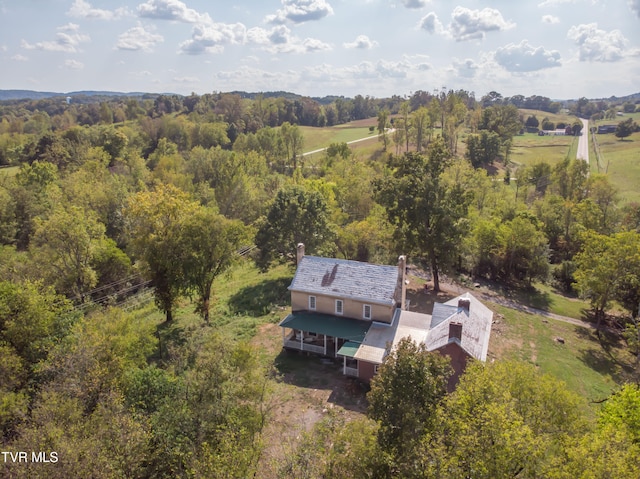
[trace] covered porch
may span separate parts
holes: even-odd
[[[307,312],[295,312],[289,315],[281,322],[283,347],[289,349],[303,351],[329,357],[347,357],[339,353],[347,343],[359,345],[363,340],[370,326],[370,322],[347,318]]]

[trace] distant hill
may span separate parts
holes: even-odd
[[[22,100],[27,99],[36,100],[55,97],[80,96],[90,97],[91,96],[114,97],[142,97],[150,94],[142,92],[129,92],[97,91],[90,91],[56,92],[44,92],[29,90],[0,90],[0,101],[11,100]],[[154,96],[158,94],[151,94]]]

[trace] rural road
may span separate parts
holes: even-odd
[[[580,119],[583,125],[582,131],[579,139],[576,158],[578,159],[582,159],[589,164],[589,141],[588,143],[589,133],[588,120],[584,119]]]

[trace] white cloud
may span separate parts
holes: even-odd
[[[614,30],[607,32],[597,28],[597,23],[591,23],[571,27],[568,32],[567,37],[575,42],[579,49],[579,57],[580,61],[616,62],[625,56],[625,49],[628,42],[622,33],[618,30]]]
[[[259,27],[252,28],[247,31],[246,37],[248,42],[260,46],[267,51],[273,53],[307,53],[324,50],[332,50],[331,46],[317,39],[307,38],[302,40],[292,34],[291,30],[286,25],[278,25],[269,30]]]
[[[538,4],[538,7],[544,7],[552,5],[556,5],[566,3],[573,3],[576,1],[574,0],[546,0]]]
[[[429,2],[429,0],[402,0],[403,5],[407,8],[412,9],[419,9],[425,7]]]
[[[557,17],[552,15],[543,15],[542,18],[542,22],[548,24],[558,24],[560,21],[561,20]]]
[[[209,24],[198,24],[193,27],[192,38],[180,44],[180,51],[187,54],[194,55],[206,53],[219,53],[223,51],[225,45],[234,44],[243,44],[247,35],[246,27],[240,23],[231,24],[217,23]]]
[[[151,52],[154,46],[165,40],[162,36],[146,29],[141,23],[138,23],[136,27],[131,28],[119,36],[116,44],[116,48],[121,50],[140,51]]]
[[[184,77],[175,77],[174,76],[173,81],[179,83],[190,84],[199,83],[200,79],[196,77],[192,77],[186,76]]]
[[[459,60],[454,57],[452,64],[453,70],[457,76],[465,78],[473,78],[476,74],[479,69],[479,65],[471,59]]]
[[[173,21],[177,21],[185,23],[211,23],[211,19],[207,13],[202,14],[193,9],[188,8],[186,4],[178,0],[147,0],[147,2],[139,5],[137,9],[139,17]]]
[[[417,27],[426,31],[431,34],[438,33],[438,34],[443,32],[444,28],[442,24],[439,20],[435,12],[430,12],[420,20]]]
[[[640,0],[628,0],[628,4],[630,9],[640,18]]]
[[[47,51],[56,51],[72,53],[79,52],[79,45],[90,41],[90,36],[79,33],[79,25],[70,23],[59,28],[54,41],[44,41],[31,44],[24,40],[22,40],[21,45],[23,48],[31,50],[37,49]]]
[[[67,13],[70,16],[80,18],[91,19],[112,20],[117,19],[129,14],[129,11],[125,8],[120,8],[114,11],[94,8],[87,2],[83,0],[75,0]]]
[[[83,69],[85,65],[81,62],[71,59],[69,59],[64,62],[63,67],[70,70],[78,71]]]
[[[364,35],[360,35],[356,37],[355,42],[345,43],[342,45],[346,48],[355,49],[369,49],[373,48],[379,44],[375,41],[372,41],[368,36]]]
[[[28,61],[28,57],[25,56],[20,54],[16,54],[11,57],[11,60],[17,61],[24,62]]]
[[[554,50],[550,51],[541,46],[536,48],[529,44],[527,40],[523,40],[518,45],[511,43],[498,49],[495,53],[495,61],[509,72],[530,72],[558,66],[561,66],[560,57],[560,53]]]
[[[484,39],[486,32],[506,30],[515,26],[515,24],[505,21],[501,14],[498,10],[490,8],[485,8],[481,10],[471,10],[461,6],[457,6],[452,13],[452,22],[449,26],[449,32],[456,41],[462,41],[478,39]]]
[[[329,15],[333,15],[333,10],[330,4],[323,0],[281,0],[283,8],[277,11],[275,15],[270,15],[265,18],[268,23],[279,24],[283,24],[289,22],[296,23],[303,23],[308,21],[319,20]]]

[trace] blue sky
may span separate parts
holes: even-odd
[[[417,90],[433,91],[442,87],[475,91],[477,98],[494,89],[506,96],[539,94],[553,98],[604,97],[640,92],[640,0],[482,0],[269,0],[253,1],[155,0],[0,0],[0,89],[31,89],[45,91],[99,90],[192,93],[239,90],[256,92],[282,90],[313,96],[362,94],[377,97],[408,95]]]

